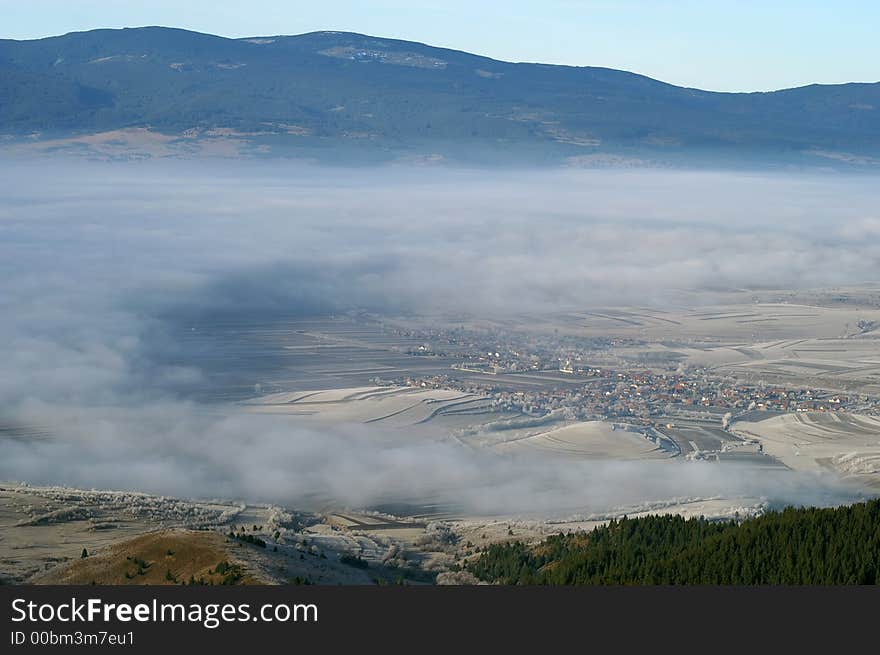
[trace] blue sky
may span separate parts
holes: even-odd
[[[325,29],[338,29],[426,42],[507,60],[602,66],[631,70],[677,84],[715,90],[770,90],[815,82],[880,81],[880,39],[876,38],[880,17],[880,2],[874,0],[555,0],[531,1],[399,0],[282,2],[278,0],[189,0],[153,0],[0,0],[0,38],[34,38],[100,27],[168,25],[228,36],[292,34]]]

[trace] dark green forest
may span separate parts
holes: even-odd
[[[742,521],[711,521],[701,518],[685,519],[679,516],[652,516],[615,520],[590,532],[554,536],[532,547],[519,542],[493,545],[466,567],[481,580],[505,584],[576,585],[600,584],[649,585],[721,584],[726,585],[807,585],[876,584],[880,578],[880,499],[864,503],[834,508],[791,508]]]

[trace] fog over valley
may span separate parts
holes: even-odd
[[[0,479],[200,497],[244,498],[306,506],[366,506],[390,502],[445,502],[475,513],[523,512],[588,513],[668,498],[757,497],[779,502],[830,502],[853,493],[828,475],[727,468],[720,474],[713,463],[566,459],[534,453],[488,453],[433,432],[392,431],[368,422],[318,421],[309,416],[255,413],[240,402],[212,402],[202,392],[223,385],[232,366],[239,384],[259,395],[270,363],[250,356],[255,339],[238,322],[282,329],[291,321],[357,312],[383,317],[454,317],[454,321],[514,321],[527,332],[531,317],[610,306],[668,308],[710,306],[719,294],[745,289],[796,289],[857,285],[875,277],[880,254],[878,188],[874,177],[657,171],[490,171],[423,168],[327,169],[288,163],[6,163],[0,164],[0,419],[4,427]],[[260,348],[276,348],[262,336]]]
[[[871,287],[880,254],[876,180],[868,176],[651,171],[500,171],[391,166],[359,171],[274,162],[5,162],[0,173],[0,477],[10,495],[49,512],[16,521],[56,521],[55,486],[140,492],[187,499],[222,499],[221,526],[256,503],[319,513],[329,525],[342,509],[448,520],[463,540],[487,544],[508,534],[507,521],[528,521],[528,535],[541,536],[563,524],[581,530],[618,515],[662,511],[717,517],[749,516],[789,504],[834,505],[871,495],[878,442],[856,416],[813,426],[843,441],[804,443],[790,420],[808,417],[780,412],[776,383],[795,389],[803,406],[834,402],[858,412],[872,407],[874,346],[877,293]],[[803,361],[827,351],[848,365],[827,365],[839,381],[817,381],[825,364]],[[92,501],[81,501],[90,525],[103,525]],[[34,570],[24,558],[14,574],[23,579]]]

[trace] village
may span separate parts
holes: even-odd
[[[612,338],[582,340],[491,332],[485,334],[455,329],[435,329],[417,333],[427,341],[409,352],[414,355],[447,357],[457,355],[461,361],[452,364],[448,373],[420,376],[407,375],[386,381],[398,385],[457,390],[489,396],[498,408],[536,416],[557,412],[571,420],[613,420],[645,424],[666,424],[670,417],[715,418],[726,428],[731,419],[755,412],[772,414],[794,412],[851,412],[873,415],[880,414],[878,399],[865,394],[841,392],[807,386],[792,387],[758,381],[746,381],[715,372],[706,367],[659,363],[650,367],[636,366],[614,355],[615,349],[632,343],[631,339]],[[612,366],[589,363],[594,361],[615,362]],[[442,348],[431,343],[443,343]]]

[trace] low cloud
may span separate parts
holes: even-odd
[[[637,507],[647,502],[713,498],[746,499],[751,505],[761,500],[777,506],[804,503],[834,504],[857,497],[857,492],[827,477],[715,464],[654,461],[577,461],[533,453],[527,456],[499,455],[466,449],[447,441],[435,441],[404,433],[390,438],[388,432],[361,425],[316,426],[288,417],[262,416],[177,402],[159,402],[140,407],[104,408],[29,406],[26,411],[35,421],[56,420],[65,439],[34,442],[15,441],[4,446],[2,473],[39,482],[92,488],[131,489],[187,497],[215,497],[286,503],[309,509],[343,505],[355,507],[401,503],[451,506],[467,513],[560,516],[576,513],[599,513],[623,506]]]
[[[167,164],[0,165],[0,422],[49,425],[54,436],[47,441],[7,440],[0,466],[0,478],[94,486],[124,486],[177,494],[262,497],[276,500],[331,499],[353,504],[379,502],[395,488],[403,495],[435,497],[450,489],[469,490],[454,500],[491,512],[513,498],[523,510],[572,494],[583,478],[592,481],[575,499],[628,500],[634,464],[553,464],[484,458],[443,443],[386,444],[361,427],[325,430],[188,402],[178,389],[205,383],[205,371],[182,351],[175,331],[214,318],[246,315],[267,320],[357,309],[395,313],[470,312],[479,315],[529,314],[607,303],[663,304],[687,292],[753,287],[830,287],[874,279],[880,260],[880,244],[872,237],[880,220],[876,179],[864,177],[658,172],[498,172],[421,169],[329,170],[279,163],[193,165],[179,162]],[[800,482],[764,482],[742,472],[719,486],[716,474],[651,467],[636,476],[657,495],[701,495],[725,485],[730,493],[771,491],[785,497],[802,491]]]

